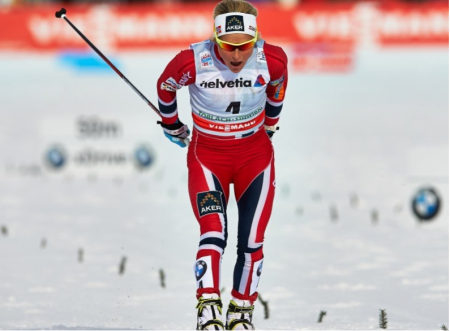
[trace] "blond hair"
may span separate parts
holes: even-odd
[[[219,3],[218,3],[214,9],[213,13],[213,17],[214,19],[219,15],[228,13],[233,12],[237,12],[249,14],[253,15],[256,17],[258,16],[258,12],[256,8],[251,4],[248,2],[244,0],[223,0]]]
[[[233,12],[237,12],[241,13],[250,14],[256,17],[258,16],[258,11],[253,5],[248,2],[244,0],[223,0],[217,4],[214,9],[213,14],[214,19],[219,15]],[[261,38],[260,32],[258,30],[257,35],[257,39],[260,40]],[[215,38],[211,36],[210,40],[215,42]]]

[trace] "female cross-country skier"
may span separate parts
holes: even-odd
[[[170,61],[157,83],[160,111],[164,133],[172,142],[184,147],[191,130],[179,120],[175,92],[183,86],[189,86],[193,120],[193,132],[187,155],[189,195],[194,213],[200,226],[200,240],[194,270],[197,283],[196,295],[198,300],[197,330],[230,330],[253,329],[252,317],[259,279],[262,271],[264,234],[271,214],[275,187],[274,154],[271,139],[276,130],[288,82],[287,57],[281,48],[267,43],[259,37],[257,22],[257,9],[244,0],[222,0],[214,9],[214,35],[211,39],[191,45],[189,50],[183,50]],[[220,288],[221,261],[227,241],[227,229],[228,221],[226,211],[230,188],[230,184],[234,184],[234,192],[238,207],[238,233],[237,256],[233,277],[232,299],[228,307],[225,326],[222,320],[222,306]]]

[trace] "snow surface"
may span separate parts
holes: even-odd
[[[156,116],[115,74],[107,70],[85,72],[69,67],[55,55],[19,54],[0,54],[0,202],[0,263],[0,329],[194,329],[196,320],[195,281],[192,270],[198,243],[199,230],[188,200],[187,187],[186,151],[168,142],[155,124]],[[279,131],[273,139],[276,152],[277,191],[273,214],[266,233],[264,269],[259,288],[260,296],[269,303],[270,319],[265,319],[261,302],[256,303],[254,322],[258,329],[378,329],[379,309],[386,309],[390,329],[413,330],[419,329],[436,330],[449,325],[448,99],[449,83],[448,50],[393,49],[388,51],[367,50],[356,53],[354,70],[347,74],[291,74]],[[154,148],[157,158],[151,170],[140,172],[131,167],[72,167],[53,173],[43,165],[43,154],[50,143],[61,143],[72,151],[85,146],[132,148],[137,142],[146,142]],[[123,72],[149,99],[156,103],[156,79],[175,52],[114,54]],[[119,138],[83,140],[76,136],[75,124],[80,115],[95,116],[120,122],[124,131]],[[411,211],[411,199],[417,188],[432,185],[442,195],[443,207],[437,218],[430,222],[417,222]],[[229,241],[224,258],[222,272],[224,303],[228,303],[235,257],[237,208],[232,196],[229,205]],[[185,88],[179,94],[179,111],[183,120],[190,124],[188,92]],[[119,265],[123,257],[127,257],[124,274],[119,275]],[[166,288],[161,287],[160,270],[164,271]],[[318,323],[320,311],[326,311],[323,323]],[[84,254],[82,263],[77,259],[81,248]],[[332,210],[337,211],[337,218],[331,218]]]

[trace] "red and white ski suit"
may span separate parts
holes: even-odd
[[[230,184],[234,184],[234,192],[238,207],[238,234],[237,259],[234,270],[232,296],[239,299],[255,301],[257,297],[257,288],[262,269],[264,235],[271,213],[275,188],[274,154],[272,144],[262,125],[274,126],[278,122],[288,81],[287,58],[283,50],[279,47],[268,44],[261,40],[257,42],[252,55],[240,73],[233,73],[226,66],[220,56],[214,43],[208,41],[191,45],[191,49],[182,51],[167,65],[157,84],[160,112],[164,123],[171,124],[179,120],[175,92],[183,86],[189,86],[194,127],[187,157],[189,194],[193,210],[200,226],[200,241],[194,270],[197,281],[197,298],[204,293],[220,293],[220,271],[221,261],[227,241],[227,229],[228,221],[226,211],[230,188]]]

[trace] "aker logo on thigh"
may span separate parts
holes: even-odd
[[[210,191],[204,192],[197,193],[197,205],[200,218],[201,217],[213,213],[224,213],[224,210],[222,202],[222,192],[218,191]]]

